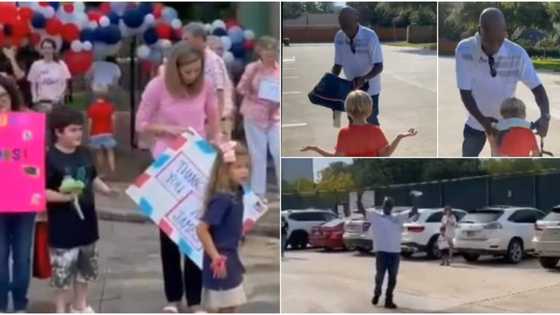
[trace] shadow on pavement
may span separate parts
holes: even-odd
[[[428,49],[420,48],[405,48],[395,51],[401,53],[406,53],[419,55],[426,56],[437,56],[437,51]]]

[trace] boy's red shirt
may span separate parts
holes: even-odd
[[[342,128],[339,132],[336,147],[336,151],[345,156],[358,157],[376,157],[381,155],[381,150],[389,144],[382,130],[379,126],[368,124],[363,125],[350,125],[346,128]]]
[[[531,156],[539,151],[539,150],[536,138],[531,129],[519,127],[512,127],[508,132],[503,135],[500,145],[499,149],[499,153],[501,156],[524,157]]]
[[[114,112],[114,107],[112,103],[104,99],[100,98],[90,105],[88,112],[88,116],[92,122],[91,131],[91,135],[109,134],[113,134],[113,127],[112,116]]]

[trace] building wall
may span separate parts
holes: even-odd
[[[285,181],[292,182],[297,180],[303,178],[313,181],[314,180],[313,171],[313,159],[282,159],[282,180]]]
[[[250,29],[254,30],[257,37],[265,35],[269,35],[279,39],[280,35],[280,2],[244,2],[238,3],[237,10],[237,17],[241,24]]]
[[[339,26],[289,26],[283,25],[283,38],[289,38],[291,43],[318,43],[333,42],[336,33],[339,29]],[[406,28],[395,28],[379,27],[375,26],[373,28],[382,42],[387,41],[405,41],[407,38]]]

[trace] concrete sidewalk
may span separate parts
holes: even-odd
[[[89,302],[96,312],[103,313],[159,313],[166,302],[164,294],[158,230],[153,225],[100,221],[99,262],[99,278],[91,287],[89,294]],[[246,313],[279,313],[279,307],[279,242],[277,238],[249,236],[241,247],[241,257],[247,270],[245,276],[244,287],[248,301],[239,311]],[[54,312],[52,301],[54,290],[48,286],[48,281],[33,279],[30,287],[29,296],[30,303],[28,311],[32,313]]]

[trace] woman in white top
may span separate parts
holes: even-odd
[[[56,49],[57,46],[54,40],[47,38],[42,41],[40,45],[40,50],[43,58],[34,62],[32,65],[27,78],[31,85],[32,99],[36,110],[40,111],[49,112],[54,106],[63,105],[64,99],[67,86],[67,82],[71,77],[70,71],[65,63],[58,56]]]
[[[447,205],[444,209],[444,214],[442,218],[442,226],[445,230],[444,234],[445,234],[443,238],[447,241],[449,249],[447,255],[448,253],[448,257],[446,260],[448,266],[453,256],[453,240],[455,236],[455,230],[457,226],[457,220],[454,213],[452,212],[452,208]]]

